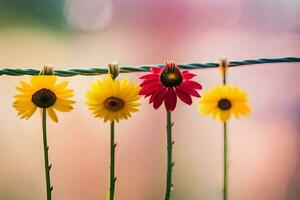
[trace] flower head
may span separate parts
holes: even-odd
[[[67,81],[57,84],[56,83],[57,77],[53,75],[38,75],[36,76],[32,76],[29,84],[21,80],[21,86],[15,87],[22,93],[14,96],[16,100],[14,101],[13,106],[18,112],[18,115],[22,118],[29,119],[35,112],[38,108],[42,109],[46,109],[50,117],[54,122],[58,122],[58,119],[55,110],[63,112],[69,112],[74,108],[70,105],[76,103],[69,98],[73,97],[73,90],[67,88],[68,83]]]
[[[219,85],[209,90],[205,93],[203,95],[199,102],[200,106],[200,112],[205,115],[212,115],[213,118],[220,121],[225,122],[233,115],[234,117],[245,116],[250,113],[251,110],[248,104],[248,97],[246,93],[237,87],[230,85]]]
[[[108,74],[113,78],[111,79],[115,79],[119,74],[119,66],[118,62],[114,61],[115,62],[108,63]]]
[[[86,103],[89,107],[89,109],[93,111],[93,115],[99,118],[104,119],[104,122],[108,121],[115,121],[119,122],[119,120],[123,119],[127,119],[131,117],[131,113],[138,111],[137,107],[141,104],[137,101],[140,99],[139,92],[141,88],[132,81],[128,81],[127,79],[123,79],[120,81],[116,79],[114,80],[110,75],[108,77],[102,80],[98,80],[91,85],[91,89],[87,92],[87,96],[88,102]]]
[[[202,86],[198,83],[191,80],[196,75],[191,73],[188,71],[181,71],[179,67],[172,61],[166,63],[162,69],[155,67],[151,67],[151,73],[143,76],[140,78],[145,80],[141,84],[141,88],[140,94],[146,97],[150,96],[149,103],[153,103],[153,108],[158,109],[164,101],[167,112],[168,111],[172,111],[175,109],[177,101],[177,97],[186,104],[190,105],[192,104],[192,100],[191,96],[200,97],[200,96],[196,90],[202,89]]]

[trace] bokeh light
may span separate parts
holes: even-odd
[[[65,5],[65,16],[70,26],[71,26],[76,29],[83,31],[91,31],[100,30],[106,27],[109,23],[111,21],[113,9],[113,4],[111,0],[66,0]]]

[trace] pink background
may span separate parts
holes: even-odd
[[[45,64],[51,65],[58,69],[106,66],[109,61],[118,60],[121,65],[133,65],[159,63],[172,59],[179,63],[202,62],[217,62],[218,58],[226,56],[230,60],[256,59],[266,57],[300,56],[300,34],[299,17],[300,2],[295,0],[229,0],[225,1],[191,0],[160,1],[140,0],[73,0],[62,2],[67,31],[63,32],[39,26],[22,25],[9,22],[10,18],[1,18],[8,21],[9,26],[2,26],[0,30],[0,66],[14,68],[38,68]],[[300,114],[299,63],[288,64],[284,63],[246,66],[230,69],[228,81],[248,91],[253,111],[250,117],[229,122],[229,167],[229,200],[298,200],[300,196],[300,133],[299,118]],[[62,78],[70,81],[70,87],[75,90],[76,110],[66,114],[59,113],[59,124],[48,121],[48,137],[50,148],[50,160],[53,165],[51,175],[54,187],[53,200],[104,200],[109,187],[109,124],[93,118],[85,103],[85,92],[93,81],[103,76],[85,77],[78,76],[70,78]],[[155,112],[144,98],[140,110],[130,120],[121,122],[116,128],[117,152],[116,162],[117,172],[116,200],[154,200],[163,199],[165,185],[166,151],[165,110],[162,108]],[[222,126],[211,119],[199,115],[197,102],[195,98],[193,105],[189,106],[179,103],[173,115],[175,148],[174,190],[171,200],[222,200]],[[29,121],[19,119],[12,107],[13,95],[17,93],[15,86],[22,80],[29,80],[29,76],[19,77],[0,76],[1,103],[0,108],[0,158],[0,200],[40,200],[45,198],[44,171],[42,145],[41,118],[37,112]],[[203,84],[204,90],[222,82],[217,69],[195,70],[196,80]],[[137,79],[142,73],[120,75],[141,82]]]

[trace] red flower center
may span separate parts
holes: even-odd
[[[166,65],[162,71],[160,75],[160,80],[163,85],[167,87],[173,87],[177,86],[181,84],[183,80],[183,78],[182,74],[180,70],[174,63],[174,65],[170,64],[172,65]]]

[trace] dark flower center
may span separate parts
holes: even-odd
[[[44,88],[39,90],[32,95],[32,102],[37,106],[40,108],[48,108],[54,105],[57,99],[55,93],[54,94],[51,90]]]
[[[231,108],[232,106],[231,101],[225,98],[224,99],[220,99],[218,103],[218,108],[220,108],[222,110],[227,110]]]
[[[117,97],[111,97],[107,98],[104,102],[105,107],[109,110],[114,111],[116,111],[122,109],[124,105],[124,101],[121,99]]]
[[[173,87],[177,86],[181,84],[183,80],[183,77],[181,73],[179,68],[178,67],[175,63],[167,63],[167,64],[162,71],[160,75],[160,80],[163,85],[167,87]]]

